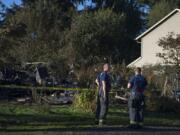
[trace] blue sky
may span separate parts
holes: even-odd
[[[14,3],[19,5],[20,3],[21,5],[21,0],[0,0],[1,1],[7,6],[10,7],[10,5],[12,5]]]
[[[21,4],[21,0],[0,0],[1,1],[7,6],[9,7],[14,3],[19,4],[17,5]],[[83,6],[82,4],[78,6],[78,10],[82,10],[85,6],[91,6],[92,5],[92,1],[91,3],[92,0],[87,0],[84,4]]]
[[[95,6],[92,2],[92,0],[86,0],[86,2],[82,5],[81,3],[78,7],[78,10],[81,10],[85,8],[83,7],[90,6]]]

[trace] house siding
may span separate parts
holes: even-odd
[[[157,53],[158,53],[162,52],[162,48],[158,46],[158,41],[163,37],[165,37],[169,34],[167,33],[174,32],[176,34],[180,34],[180,12],[177,12],[167,20],[153,30],[149,33],[143,37],[142,36],[141,43],[142,47],[141,54],[142,59],[132,65],[133,66],[138,66],[151,65],[160,64],[164,61],[158,57],[157,58]]]

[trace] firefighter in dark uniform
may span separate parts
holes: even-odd
[[[131,92],[128,104],[129,109],[130,125],[131,128],[141,128],[143,126],[143,122],[144,118],[143,114],[145,103],[144,94],[145,88],[146,90],[147,83],[146,79],[142,74],[141,67],[140,69],[139,67],[135,69],[135,76],[133,76],[130,80],[128,84],[128,88],[131,89]]]
[[[103,72],[101,72],[98,76],[96,80],[96,82],[98,86],[97,104],[96,111],[96,123],[100,125],[100,126],[104,124],[104,120],[106,119],[107,111],[108,111],[109,99],[109,92],[111,88],[110,78],[108,74],[108,73],[110,69],[109,64],[104,64],[103,68]]]

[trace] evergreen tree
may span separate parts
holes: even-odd
[[[157,3],[153,6],[151,11],[150,12],[150,13],[148,17],[148,25],[149,27],[153,25],[164,17],[169,13],[176,8],[177,4],[172,1],[169,1],[163,0]]]
[[[8,63],[8,65],[19,65],[23,64],[27,62],[32,62],[37,61],[51,63],[56,63],[55,65],[58,66],[62,64],[63,58],[61,57],[62,53],[60,53],[65,44],[64,41],[65,41],[66,31],[70,30],[71,20],[72,16],[74,12],[74,6],[69,2],[65,0],[64,1],[60,0],[38,0],[34,1],[30,0],[24,0],[22,6],[15,5],[7,10],[6,15],[3,21],[4,22],[0,30],[0,47],[3,51],[0,55],[1,63]],[[58,64],[57,61],[62,62]]]

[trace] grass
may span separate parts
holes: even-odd
[[[83,112],[83,110],[75,110],[70,106],[51,106],[45,105],[41,106],[33,105],[32,106],[26,105],[4,104],[0,104],[0,121],[1,129],[4,130],[39,130],[56,129],[61,128],[65,129],[70,128],[89,128],[96,127],[94,124],[94,114],[89,112]],[[179,126],[180,124],[180,115],[172,114],[163,114],[159,113],[149,112],[150,113],[146,113],[146,117],[145,122],[146,125],[161,126]],[[107,119],[107,124],[111,126],[127,125],[129,122],[127,109],[126,107],[118,106],[111,106],[109,110],[108,116]]]

